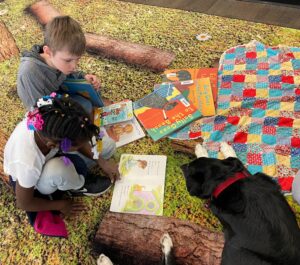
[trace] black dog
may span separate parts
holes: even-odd
[[[278,185],[269,177],[262,173],[251,175],[237,158],[230,157],[226,159],[222,160],[204,157],[200,157],[192,162],[182,166],[186,182],[187,189],[190,195],[203,199],[210,199],[210,209],[218,218],[223,225],[225,237],[225,243],[222,255],[222,265],[300,265],[300,231],[294,214],[292,210],[281,193]]]

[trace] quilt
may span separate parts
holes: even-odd
[[[284,192],[290,192],[293,179],[300,167],[300,48],[283,46],[269,47],[257,41],[251,41],[250,43],[230,48],[221,57],[219,66],[218,87],[218,104],[216,116],[202,119],[192,123],[188,129],[190,135],[202,137],[211,157],[222,158],[219,150],[221,141],[225,141],[232,145],[238,157],[252,174],[262,172],[276,179]]]

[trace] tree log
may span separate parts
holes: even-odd
[[[191,156],[195,157],[195,146],[198,144],[202,144],[203,140],[202,138],[197,138],[199,139],[191,140],[171,140],[171,145],[174,150],[180,152],[187,154]]]
[[[173,241],[175,258],[178,265],[219,265],[221,261],[221,255],[224,243],[223,234],[211,232],[200,226],[187,221],[184,221],[174,218],[140,215],[113,213],[109,212],[104,217],[95,236],[94,245],[94,249],[97,254],[103,253],[111,258],[115,264],[126,265],[152,265],[159,264],[161,257],[160,238],[166,232],[168,232]]]
[[[8,29],[6,27],[4,23],[0,21],[0,62],[1,62],[15,55],[17,55],[19,54],[19,50],[12,35]]]
[[[86,48],[88,52],[100,55],[106,58],[110,58],[122,61],[129,64],[132,64],[144,67],[156,72],[161,72],[172,62],[175,57],[175,54],[171,52],[161,50],[157,48],[112,38],[91,33],[86,33],[85,35],[87,44]],[[43,0],[33,4],[26,9],[26,10],[35,17],[43,26],[53,18],[61,15],[48,1]]]

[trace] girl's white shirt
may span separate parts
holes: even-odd
[[[5,174],[10,175],[14,181],[18,181],[19,185],[26,188],[34,187],[37,183],[41,175],[42,170],[44,165],[47,161],[55,156],[58,151],[58,148],[53,148],[45,157],[38,147],[35,141],[34,136],[34,131],[27,129],[26,119],[25,119],[19,123],[9,138],[4,150],[4,160],[3,165]]]

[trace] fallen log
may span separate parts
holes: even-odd
[[[171,145],[172,147],[175,151],[184,153],[189,155],[195,157],[195,146],[198,144],[202,144],[203,140],[202,138],[197,138],[199,139],[191,140],[171,140]]]
[[[173,241],[175,258],[178,265],[219,265],[221,261],[221,254],[224,243],[223,234],[209,231],[201,226],[174,218],[151,216],[114,213],[109,212],[104,217],[98,229],[93,243],[94,249],[97,254],[103,253],[111,258],[115,264],[130,265],[152,265],[159,264],[161,257],[160,238],[166,232],[168,232]]]
[[[86,33],[85,35],[87,44],[86,48],[88,52],[96,54],[106,58],[110,58],[122,61],[126,63],[144,67],[156,72],[160,72],[167,68],[168,65],[172,62],[175,57],[175,54],[171,52],[161,50],[157,48],[149,46],[125,41],[113,38],[107,36],[103,36],[91,33]],[[33,4],[26,9],[26,11],[33,15],[43,25],[44,25],[55,17],[62,15],[47,1],[43,0]]]
[[[8,29],[7,29],[5,24],[4,23],[0,21],[0,62],[1,62],[10,58],[13,56],[14,56],[19,54],[19,50],[12,35]]]

